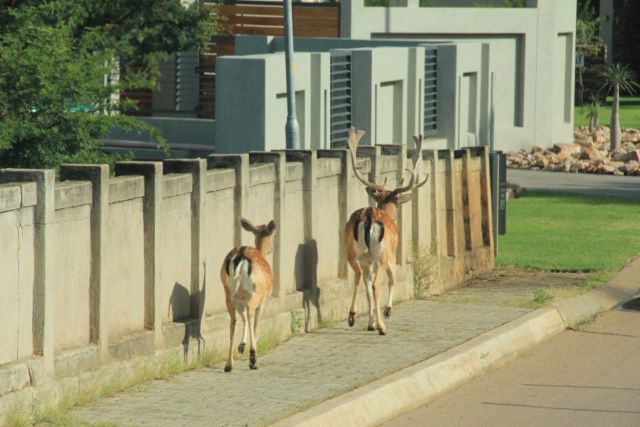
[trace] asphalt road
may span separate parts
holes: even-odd
[[[634,311],[613,310],[604,314],[578,331],[566,331],[550,339],[521,357],[413,411],[406,413],[387,423],[384,427],[432,426],[640,426],[640,327],[640,312]]]
[[[507,174],[507,182],[514,183],[531,190],[540,190],[598,195],[614,195],[636,197],[640,197],[640,176],[621,176],[590,174],[583,174],[525,170],[513,169],[508,169]]]

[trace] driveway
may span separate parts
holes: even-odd
[[[507,182],[517,184],[524,188],[531,190],[540,190],[560,192],[578,193],[592,195],[607,195],[636,197],[640,198],[640,176],[622,176],[568,173],[512,169],[508,169],[507,174]]]

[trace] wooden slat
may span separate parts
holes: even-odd
[[[294,28],[294,36],[313,37],[327,37],[331,38],[338,37],[339,30],[334,28],[319,29],[307,28]]]
[[[227,19],[226,23],[230,25],[235,25],[239,24],[246,25],[278,26],[284,26],[284,20],[282,16],[278,17],[264,16],[254,16],[232,15]]]
[[[292,15],[294,19],[299,17],[328,18],[338,19],[339,15],[339,11],[338,7],[318,7],[318,8],[294,6],[292,10]]]

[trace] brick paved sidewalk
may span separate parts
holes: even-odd
[[[346,322],[290,339],[259,359],[260,370],[250,372],[247,361],[240,360],[232,373],[224,374],[222,367],[192,371],[167,380],[155,380],[143,391],[126,392],[100,401],[96,404],[75,410],[73,414],[89,422],[109,422],[118,425],[142,425],[165,426],[181,425],[224,426],[264,425],[287,416],[435,355],[516,318],[525,313],[525,309],[478,303],[442,303],[430,301],[408,301],[397,306],[388,322],[389,335],[383,337],[374,332],[365,331],[367,318],[360,317],[352,330],[347,327]]]

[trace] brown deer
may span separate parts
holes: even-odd
[[[271,292],[273,285],[273,276],[271,268],[265,258],[271,251],[274,234],[277,227],[273,220],[266,225],[255,226],[243,217],[240,221],[242,228],[255,234],[255,247],[240,246],[231,250],[225,258],[222,265],[220,274],[225,293],[227,309],[231,319],[230,326],[230,344],[227,362],[224,371],[229,373],[233,367],[233,352],[236,321],[236,311],[243,320],[243,333],[242,340],[238,347],[240,353],[244,353],[248,332],[250,341],[250,352],[249,367],[257,370],[257,361],[256,346],[258,330],[258,323],[267,299]]]
[[[350,328],[355,322],[357,293],[363,275],[365,280],[369,310],[368,330],[377,330],[381,336],[387,334],[381,314],[379,299],[380,285],[385,271],[388,277],[389,293],[384,313],[387,318],[391,315],[395,277],[396,253],[398,242],[398,230],[395,222],[397,206],[410,200],[413,194],[403,194],[423,186],[428,181],[428,174],[422,182],[416,183],[422,161],[421,152],[423,136],[414,137],[416,150],[408,184],[389,191],[384,187],[386,180],[382,185],[371,182],[362,176],[356,165],[356,152],[359,141],[366,132],[356,131],[353,127],[349,129],[348,147],[355,175],[366,187],[367,194],[374,199],[377,204],[377,208],[362,208],[355,211],[347,222],[344,235],[348,261],[355,273],[355,287],[348,319]],[[372,297],[375,305],[375,318],[373,312]]]

